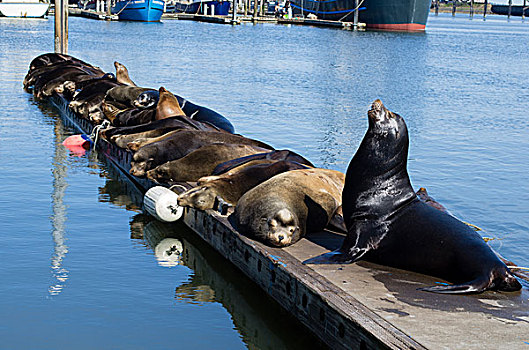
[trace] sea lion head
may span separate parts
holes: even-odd
[[[120,83],[131,86],[136,86],[136,84],[130,79],[128,71],[126,67],[122,64],[116,61],[115,60],[114,65],[116,70],[116,74],[115,76],[117,81]]]
[[[298,241],[301,238],[299,225],[297,216],[289,209],[285,206],[276,210],[271,210],[268,215],[264,215],[256,222],[257,226],[254,231],[254,235],[260,240],[273,246],[282,247],[290,245]]]
[[[138,108],[143,109],[149,108],[154,106],[158,103],[159,97],[159,92],[155,90],[149,90],[142,93],[138,96],[136,100],[133,101],[133,105]]]
[[[403,118],[398,114],[388,110],[378,98],[372,103],[371,108],[368,112],[369,126],[369,131],[380,137],[389,138],[399,141],[405,137],[407,141],[407,129]]]
[[[156,182],[159,182],[163,180],[168,181],[172,181],[171,176],[169,172],[169,165],[166,164],[168,163],[163,163],[165,164],[160,165],[155,168],[148,171],[147,170],[146,177]]]
[[[201,210],[212,209],[214,206],[217,193],[214,187],[206,185],[195,187],[181,194],[178,199],[178,204],[181,206],[186,206],[195,208]]]
[[[156,114],[155,119],[158,120],[167,118],[175,116],[185,116],[185,114],[181,108],[176,97],[170,92],[163,87],[159,87],[159,99],[156,108]]]

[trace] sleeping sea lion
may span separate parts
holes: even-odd
[[[341,196],[345,177],[343,173],[332,170],[316,168],[287,171],[275,176],[248,191],[239,199],[234,212],[229,218],[233,226],[241,233],[257,239],[269,245],[281,247],[291,245],[303,237],[306,233],[319,232],[327,226],[341,205]]]
[[[303,169],[307,169],[307,166],[295,162],[283,161],[269,161],[265,163],[255,165],[243,168],[236,172],[232,172],[218,176],[208,176],[198,179],[197,186],[179,195],[178,202],[179,206],[186,206],[204,210],[214,208],[216,197],[220,198],[225,202],[232,205],[236,205],[237,201],[248,191],[256,186],[278,174],[292,170]]]
[[[167,162],[147,172],[147,178],[159,182],[172,182],[195,181],[204,176],[209,175],[217,164],[226,160],[252,154],[261,153],[266,150],[262,148],[249,145],[242,145],[223,143],[214,143],[199,148],[183,157],[179,159]]]

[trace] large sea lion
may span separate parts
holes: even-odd
[[[178,130],[170,132],[170,137],[164,137],[163,140],[147,144],[139,149],[134,153],[130,171],[131,174],[137,176],[144,176],[145,172],[157,166],[169,161],[178,159],[203,146],[214,143],[225,143],[255,146],[266,149],[273,149],[272,147],[260,141],[255,140],[236,135],[223,132],[218,132],[191,130]]]
[[[136,86],[136,85],[131,79],[129,75],[128,69],[122,64],[116,61],[115,60],[114,64],[116,72],[116,78],[119,83],[122,84],[130,86]]]
[[[232,172],[218,176],[208,176],[198,179],[197,186],[179,195],[178,204],[203,210],[214,208],[216,198],[220,198],[225,202],[232,205],[236,205],[237,201],[248,191],[256,186],[278,174],[292,170],[303,169],[307,169],[307,166],[298,163],[282,160],[284,161],[271,161],[243,168],[236,172]]]
[[[348,167],[343,194],[343,212],[348,234],[339,250],[309,260],[304,263],[348,263],[360,260],[366,260],[379,264],[413,271],[445,279],[455,285],[439,285],[421,289],[429,292],[448,293],[477,293],[487,290],[516,291],[522,287],[505,265],[475,231],[454,217],[420,201],[411,186],[407,170],[407,161],[409,140],[406,125],[402,117],[386,109],[380,100],[376,100],[368,113],[369,126],[366,134]]]
[[[230,221],[239,232],[262,241],[269,245],[281,247],[290,245],[298,241],[307,233],[321,231],[329,224],[341,205],[341,196],[345,177],[343,173],[332,170],[317,168],[294,170],[282,173],[273,177],[248,191],[239,199],[234,212],[229,218]]]
[[[156,114],[155,119],[158,120],[164,119],[169,117],[186,115],[182,109],[177,99],[171,92],[167,91],[164,87],[159,87],[159,98],[158,102],[156,106]]]
[[[194,151],[179,159],[167,162],[147,172],[147,178],[160,182],[170,182],[195,181],[204,176],[209,175],[217,164],[226,160],[251,154],[262,153],[266,149],[248,145],[244,145],[216,143],[204,146]]]

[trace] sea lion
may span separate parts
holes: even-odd
[[[212,173],[212,175],[219,175],[227,172],[234,168],[238,167],[248,162],[261,159],[266,160],[285,160],[295,162],[313,167],[315,166],[309,161],[300,155],[292,151],[288,150],[275,150],[270,152],[243,157],[231,160],[220,164],[216,167]]]
[[[94,117],[98,117],[98,119],[103,119],[103,114],[100,108],[100,106],[104,99],[106,92],[113,87],[118,85],[117,81],[110,79],[100,79],[96,80],[94,79],[80,91],[75,93],[73,99],[69,104],[69,108],[82,117],[86,119],[94,119]]]
[[[147,178],[159,182],[171,182],[196,181],[202,177],[210,174],[213,169],[217,164],[226,160],[251,154],[262,153],[265,149],[248,145],[243,145],[219,143],[214,143],[199,148],[183,157],[179,159],[167,162],[147,172]]]
[[[178,116],[186,116],[180,105],[177,99],[171,92],[167,91],[164,87],[159,87],[159,99],[156,108],[156,114],[155,119],[158,120],[164,119],[169,117]]]
[[[175,96],[184,113],[195,120],[212,124],[221,129],[230,133],[235,133],[234,127],[229,120],[217,112],[211,109],[195,104],[180,96],[176,95]]]
[[[153,90],[148,90],[143,92],[133,101],[132,102],[133,106],[142,109],[144,109],[156,106],[159,100],[159,91]]]
[[[115,60],[114,64],[116,72],[116,78],[119,83],[122,84],[130,86],[136,86],[136,84],[131,80],[129,76],[128,69],[122,64],[116,61]]]
[[[425,291],[443,293],[478,293],[487,290],[516,291],[522,287],[505,265],[475,231],[454,217],[420,201],[411,186],[407,170],[407,161],[409,141],[407,128],[403,118],[385,108],[380,100],[375,100],[368,113],[369,127],[356,153],[349,164],[343,194],[343,214],[348,233],[340,249],[309,260],[304,263],[348,263],[362,260],[442,278],[455,285],[440,285],[420,289]]]
[[[203,146],[214,143],[227,143],[234,144],[249,145],[267,149],[273,149],[272,147],[260,141],[255,140],[236,135],[223,132],[218,132],[191,130],[177,130],[171,132],[169,137],[166,137],[162,140],[148,144],[140,148],[134,153],[130,171],[131,174],[137,176],[144,176],[145,172],[157,166],[169,161],[178,159]]]
[[[230,221],[239,232],[273,246],[282,247],[295,243],[307,233],[318,232],[324,229],[329,223],[341,205],[341,195],[345,177],[343,173],[332,170],[317,168],[287,171],[275,176],[246,192],[238,201],[233,214],[229,216]]]
[[[144,109],[132,108],[128,108],[118,113],[112,122],[112,126],[123,127],[140,125],[154,121],[156,111],[154,108]]]
[[[113,138],[117,136],[122,136],[153,132],[161,130],[165,133],[169,131],[180,129],[188,129],[208,131],[222,131],[211,124],[195,121],[185,116],[176,116],[168,118],[134,126],[114,127],[109,128],[103,131],[102,134],[107,140],[113,141]],[[157,137],[163,133],[156,133]],[[131,139],[128,142],[135,140]]]
[[[207,176],[198,179],[197,186],[179,195],[178,204],[182,206],[186,206],[196,208],[201,210],[212,209],[217,197],[221,198],[225,202],[232,205],[236,205],[237,201],[249,190],[278,174],[292,170],[303,169],[307,169],[307,166],[295,162],[285,161],[268,161],[267,163],[246,167],[237,172],[233,172],[219,176]]]
[[[143,87],[124,85],[119,85],[108,90],[105,97],[105,101],[115,101],[129,106],[130,107],[134,107],[133,102],[143,93],[147,91],[153,91],[152,89]]]

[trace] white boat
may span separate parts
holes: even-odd
[[[50,5],[49,3],[40,2],[39,0],[0,0],[0,15],[7,17],[30,17],[34,18],[43,17],[47,12]]]

